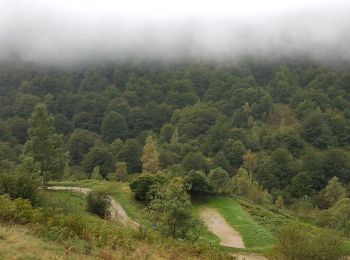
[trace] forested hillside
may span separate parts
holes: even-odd
[[[184,175],[193,169],[208,173],[211,169],[222,167],[231,177],[244,168],[252,178],[272,195],[269,199],[276,199],[279,194],[288,202],[307,197],[320,207],[329,207],[329,200],[322,195],[322,191],[332,177],[336,176],[339,183],[348,187],[350,179],[350,76],[348,72],[311,63],[263,63],[247,62],[233,65],[197,64],[125,63],[121,64],[109,64],[67,69],[40,67],[27,64],[2,64],[0,79],[0,149],[1,171],[7,171],[20,161],[23,147],[28,138],[29,118],[37,105],[44,104],[52,117],[62,155],[62,163],[68,162],[69,168],[62,166],[60,170],[51,172],[49,179],[71,178],[76,179],[90,178],[94,168],[99,165],[100,175],[104,178],[115,171],[116,163],[126,163],[128,174],[141,173],[141,157],[146,137],[152,135],[159,148],[160,168],[176,175]]]

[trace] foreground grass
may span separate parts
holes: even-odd
[[[55,209],[50,206],[44,209],[34,208],[27,201],[19,199],[12,200],[5,196],[0,196],[0,225],[5,231],[0,232],[0,259],[231,259],[230,255],[209,245],[202,244],[162,237],[154,231],[147,229],[135,230],[122,225],[118,222],[108,221],[89,215],[84,209],[84,202],[73,192],[51,192],[45,192],[45,203],[55,202]],[[64,210],[59,207],[63,199],[67,201],[67,215],[65,215]],[[23,232],[18,233],[10,230],[14,225],[18,225],[19,229],[23,229]]]
[[[97,259],[92,255],[88,255],[75,252],[61,244],[56,243],[51,241],[46,241],[31,234],[29,230],[22,226],[10,226],[0,225],[0,260],[25,259],[70,259],[74,260],[83,259]]]
[[[224,197],[219,197],[215,198],[210,198],[205,202],[201,202],[197,204],[197,209],[200,209],[202,207],[207,207],[216,208],[223,216],[230,225],[241,234],[244,242],[247,247],[248,251],[253,251],[262,252],[268,249],[270,249],[275,242],[275,238],[270,232],[260,225],[254,220],[241,208],[239,204],[234,201],[230,198]]]

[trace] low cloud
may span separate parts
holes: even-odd
[[[166,4],[167,1],[128,1],[128,5],[120,1],[78,1],[36,1],[0,0],[0,58],[3,60],[17,58],[25,61],[53,63],[73,63],[108,59],[115,60],[128,58],[176,60],[181,59],[237,59],[243,56],[254,56],[268,58],[291,57],[301,56],[326,60],[330,59],[346,61],[350,61],[350,51],[348,45],[350,38],[350,4],[345,1],[310,1],[306,4],[301,1],[206,1],[179,1],[179,3]]]

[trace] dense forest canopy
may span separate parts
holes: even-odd
[[[1,170],[6,171],[23,160],[23,145],[32,138],[29,128],[33,127],[29,119],[38,105],[45,105],[60,140],[63,154],[69,157],[69,170],[62,170],[50,178],[89,178],[97,165],[102,178],[106,178],[109,173],[115,171],[116,163],[126,163],[129,174],[140,173],[142,169],[142,151],[148,136],[153,136],[159,150],[159,169],[185,176],[193,170],[199,170],[207,174],[213,169],[221,166],[231,177],[241,173],[242,168],[247,169],[251,177],[276,198],[280,194],[287,200],[307,196],[312,197],[323,189],[334,175],[345,185],[350,184],[350,74],[345,66],[341,69],[310,62],[295,61],[275,62],[249,62],[223,65],[197,62],[173,63],[149,62],[88,65],[73,68],[43,67],[27,64],[2,64],[0,71],[0,154]]]

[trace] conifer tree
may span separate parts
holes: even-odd
[[[29,126],[28,132],[29,138],[25,144],[22,156],[22,161],[31,161],[38,169],[39,173],[43,179],[43,185],[46,189],[49,178],[57,178],[64,173],[68,160],[68,154],[62,148],[62,136],[55,133],[55,129],[53,125],[54,118],[48,114],[47,107],[44,105],[40,105],[35,108],[29,120]],[[34,168],[26,164],[30,168]]]

